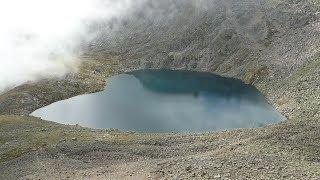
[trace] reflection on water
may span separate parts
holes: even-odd
[[[156,71],[146,70],[148,71],[138,71],[127,74],[118,75],[108,79],[108,85],[105,91],[93,94],[80,96],[56,103],[35,111],[32,115],[66,124],[79,124],[83,126],[95,128],[116,128],[121,130],[145,132],[197,132],[214,131],[237,128],[245,128],[260,127],[281,121],[283,117],[270,106],[254,87],[244,84],[240,81],[234,79],[217,76],[205,73],[199,73],[183,71],[160,70]]]

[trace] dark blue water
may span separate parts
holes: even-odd
[[[238,128],[246,128],[261,127],[281,121],[283,117],[269,105],[265,99],[253,86],[247,85],[238,80],[218,76],[206,73],[200,73],[184,71],[158,70],[147,70],[118,75],[107,80],[108,84],[105,91],[93,94],[80,96],[58,102],[38,110],[31,114],[33,115],[57,122],[67,124],[79,124],[83,126],[95,128],[114,128],[127,131],[150,132],[198,132],[215,131]]]

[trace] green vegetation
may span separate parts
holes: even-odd
[[[246,74],[244,78],[244,82],[248,84],[250,84],[254,83],[255,79],[256,80],[267,73],[268,70],[267,67],[261,67],[254,69],[246,73]]]
[[[320,58],[319,57],[315,58],[315,59],[308,62],[296,73],[294,77],[296,78],[307,77],[305,76],[311,73],[315,73],[314,72],[320,69]]]
[[[6,142],[4,139],[0,138],[0,145],[7,143]]]
[[[37,147],[28,146],[24,147],[20,147],[11,149],[3,154],[0,155],[0,163],[2,163],[19,157],[26,153],[33,151],[31,150],[36,150],[39,148]]]
[[[5,151],[4,153],[0,154],[0,163],[22,156],[24,154],[32,152],[37,150],[42,147],[53,148],[57,144],[62,141],[69,143],[76,143],[77,141],[81,141],[81,143],[86,143],[92,141],[92,135],[89,130],[85,131],[88,133],[79,132],[79,127],[74,127],[60,128],[64,126],[58,125],[53,125],[48,122],[45,122],[42,120],[30,117],[10,116],[0,116],[0,127],[1,131],[0,136],[2,137],[0,140],[0,145],[7,142],[15,141],[14,145]],[[11,129],[15,129],[15,133],[9,133]],[[74,140],[76,137],[76,141]],[[7,141],[3,140],[6,139]]]

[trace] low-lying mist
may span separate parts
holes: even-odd
[[[46,77],[60,77],[68,73],[76,72],[79,64],[79,48],[80,44],[95,37],[96,31],[91,27],[99,21],[105,22],[123,15],[131,8],[139,3],[128,0],[66,0],[30,0],[26,1],[14,0],[5,0],[0,2],[0,20],[1,24],[0,33],[0,93],[6,90],[27,82]]]
[[[140,57],[136,61],[147,62],[167,59],[170,52],[177,52],[186,57],[198,48],[197,44],[209,47],[204,54],[208,54],[209,60],[217,58],[224,59],[221,55],[223,51],[218,47],[219,43],[211,43],[219,39],[219,35],[224,36],[223,34],[231,38],[237,34],[241,34],[253,42],[260,42],[267,34],[267,26],[263,19],[261,21],[244,13],[250,7],[259,4],[249,0],[242,1],[230,0],[223,1],[215,0],[92,0],[31,0],[27,1],[11,0],[2,0],[0,4],[0,18],[1,22],[0,35],[0,93],[29,81],[33,81],[44,78],[57,77],[62,77],[67,74],[77,72],[82,54],[94,55],[100,52],[116,52],[127,57]],[[228,52],[239,47],[231,45],[241,43],[237,42],[226,46],[225,51]],[[250,25],[243,26],[238,24],[237,17],[246,21]],[[233,38],[234,42],[242,38]]]

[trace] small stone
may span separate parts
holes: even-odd
[[[289,175],[285,174],[281,176],[283,177],[281,178],[288,178]]]
[[[220,179],[221,177],[221,175],[216,175],[215,174],[214,179]]]
[[[72,141],[77,141],[77,138],[72,138]]]
[[[190,166],[188,166],[184,169],[188,172],[190,172],[192,167]]]
[[[102,74],[101,73],[101,69],[95,69],[95,71],[94,69],[92,73],[96,75]]]

